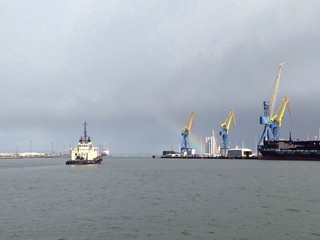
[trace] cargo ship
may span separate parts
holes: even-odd
[[[264,141],[262,145],[258,146],[259,151],[262,156],[258,157],[261,159],[272,160],[301,160],[320,161],[320,140],[298,140],[292,141],[291,138],[288,140],[282,140]]]
[[[95,147],[93,147],[93,145],[89,136],[87,136],[86,125],[87,127],[87,123],[85,120],[84,125],[84,135],[83,137],[81,136],[79,141],[77,147],[74,148],[71,153],[71,160],[67,161],[66,164],[69,165],[82,165],[93,164],[97,164],[101,163],[103,159],[102,158],[99,154],[99,148]]]
[[[320,161],[320,140],[297,140],[293,141],[290,132],[289,140],[283,140],[279,139],[279,130],[281,126],[284,114],[286,109],[288,109],[290,116],[292,115],[289,98],[285,97],[283,98],[282,105],[280,105],[277,112],[274,112],[276,99],[277,95],[282,68],[285,63],[280,63],[277,77],[273,89],[273,93],[271,97],[270,101],[263,101],[264,110],[264,114],[260,118],[260,124],[264,124],[264,129],[263,133],[259,142],[258,151],[262,156],[259,156],[259,159],[284,160],[305,160]]]

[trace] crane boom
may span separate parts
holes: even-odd
[[[275,83],[273,90],[273,91],[270,102],[269,117],[271,118],[273,116],[273,112],[275,107],[276,99],[278,91],[280,80],[282,70],[283,66],[286,62],[284,62],[279,64],[279,68]]]
[[[190,116],[188,124],[183,128],[183,131],[186,131],[187,129],[188,133],[190,133],[191,127],[193,123],[194,119],[194,112],[192,112]]]
[[[292,114],[291,107],[289,99],[286,97],[284,97],[284,98],[281,105],[279,107],[276,114],[271,118],[272,123],[273,122],[276,121],[276,123],[277,123],[280,128],[282,123],[284,113],[287,107],[288,109],[288,111],[291,117]]]
[[[220,124],[220,127],[225,127],[226,133],[228,133],[231,123],[232,121],[235,127],[236,126],[235,117],[235,113],[233,109],[231,109],[224,123]]]

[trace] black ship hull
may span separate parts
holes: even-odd
[[[95,164],[99,164],[104,160],[100,157],[98,157],[92,160],[70,160],[66,162],[66,165],[84,165]]]
[[[320,141],[316,140],[300,141],[281,140],[277,141],[265,141],[264,144],[259,146],[258,149],[261,155],[258,159],[273,160],[299,160],[316,161],[320,161]]]

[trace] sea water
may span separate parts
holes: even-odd
[[[137,239],[141,240],[148,239],[263,239],[267,240],[274,239],[320,239],[320,162],[241,160],[124,158],[105,158],[101,165],[79,166],[65,165],[66,159],[0,159],[0,181],[1,185],[0,206],[0,229],[1,239],[67,239]]]

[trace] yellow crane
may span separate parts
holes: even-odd
[[[190,133],[192,125],[194,121],[195,115],[193,111],[192,111],[190,116],[189,121],[186,125],[182,130],[182,131],[181,135],[183,136],[181,152],[187,152],[187,151],[190,146],[189,138],[188,137]]]
[[[235,115],[235,113],[233,109],[231,109],[225,121],[226,122],[221,123],[220,126],[223,129],[220,132],[220,136],[222,137],[223,149],[227,149],[228,147],[228,134],[230,127],[230,126],[233,121],[233,125],[236,126]]]
[[[282,71],[283,67],[286,62],[284,62],[279,64],[279,67],[276,79],[273,87],[273,91],[271,96],[270,101],[267,101],[263,102],[264,110],[264,114],[260,118],[260,124],[264,124],[264,129],[261,137],[259,142],[259,146],[261,144],[263,140],[278,140],[279,138],[278,129],[279,125],[272,121],[273,120],[275,115],[274,112],[276,101],[279,85]]]
[[[269,109],[269,117],[271,118],[273,115],[274,110],[276,102],[277,95],[280,81],[281,75],[282,70],[283,66],[286,62],[284,62],[279,64],[279,68],[276,79],[273,89],[273,92],[270,100]]]
[[[271,120],[271,122],[275,123],[279,126],[277,127],[281,127],[282,122],[284,113],[285,113],[286,107],[291,117],[292,115],[292,114],[290,102],[288,98],[286,97],[284,97],[284,98],[281,105],[279,107],[276,113],[276,114],[273,115],[270,120]]]
[[[191,114],[189,120],[189,121],[186,125],[182,130],[184,133],[184,131],[188,131],[189,134],[191,129],[191,128],[194,121],[194,116],[195,116],[194,112],[191,112]]]

